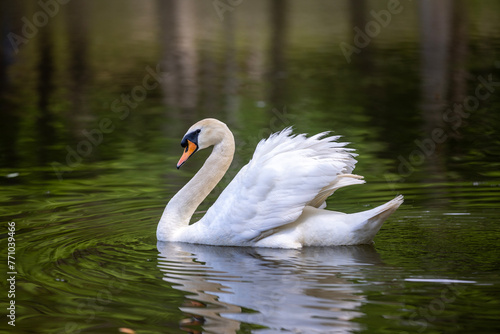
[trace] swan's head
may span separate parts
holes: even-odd
[[[212,118],[207,118],[196,123],[190,127],[181,141],[181,146],[185,149],[177,165],[178,169],[197,151],[220,143],[227,134],[229,130],[225,123]]]

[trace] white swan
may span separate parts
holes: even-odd
[[[300,248],[307,246],[353,245],[370,243],[386,218],[402,204],[403,199],[401,195],[382,205],[370,210],[352,214],[323,210],[326,206],[325,200],[337,189],[345,186],[364,183],[362,176],[351,174],[355,164],[353,149],[345,148],[346,143],[336,142],[339,137],[321,133],[308,138],[303,134],[293,136],[290,128],[274,134],[259,143],[250,162],[242,168],[201,220],[191,225],[189,223],[194,211],[221,179],[231,164],[235,149],[234,137],[226,125],[215,119],[205,119],[196,123],[188,130],[181,143],[185,150],[177,165],[181,166],[197,151],[214,145],[213,151],[199,171],[167,204],[157,228],[157,238],[161,241],[173,241],[213,245],[269,247],[280,248]]]

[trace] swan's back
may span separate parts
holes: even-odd
[[[212,235],[214,240],[205,240],[201,243],[235,245],[250,244],[271,234],[277,229],[296,221],[302,213],[305,207],[316,200],[326,192],[327,196],[334,191],[332,187],[345,174],[351,173],[355,165],[353,149],[346,148],[347,142],[336,142],[341,136],[328,136],[327,132],[308,137],[304,134],[292,135],[292,130],[288,128],[272,135],[259,143],[251,160],[236,176],[201,220],[196,224],[200,234]]]

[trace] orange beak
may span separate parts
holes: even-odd
[[[177,169],[179,169],[189,158],[191,156],[197,151],[198,147],[197,145],[189,140],[187,140],[188,145],[186,147],[180,159],[177,164]]]

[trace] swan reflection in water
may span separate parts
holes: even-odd
[[[347,333],[362,329],[359,324],[351,320],[364,315],[359,309],[365,299],[360,284],[351,283],[355,280],[364,280],[363,271],[360,266],[382,264],[378,254],[372,245],[331,247],[325,248],[305,248],[301,250],[210,246],[180,243],[158,242],[159,252],[158,266],[164,274],[164,280],[172,284],[173,288],[190,293],[185,297],[189,300],[180,309],[192,317],[192,322],[200,324],[205,332],[218,333],[236,333],[240,328],[241,323],[260,325],[255,327],[254,332],[263,333],[283,330],[298,333]]]

